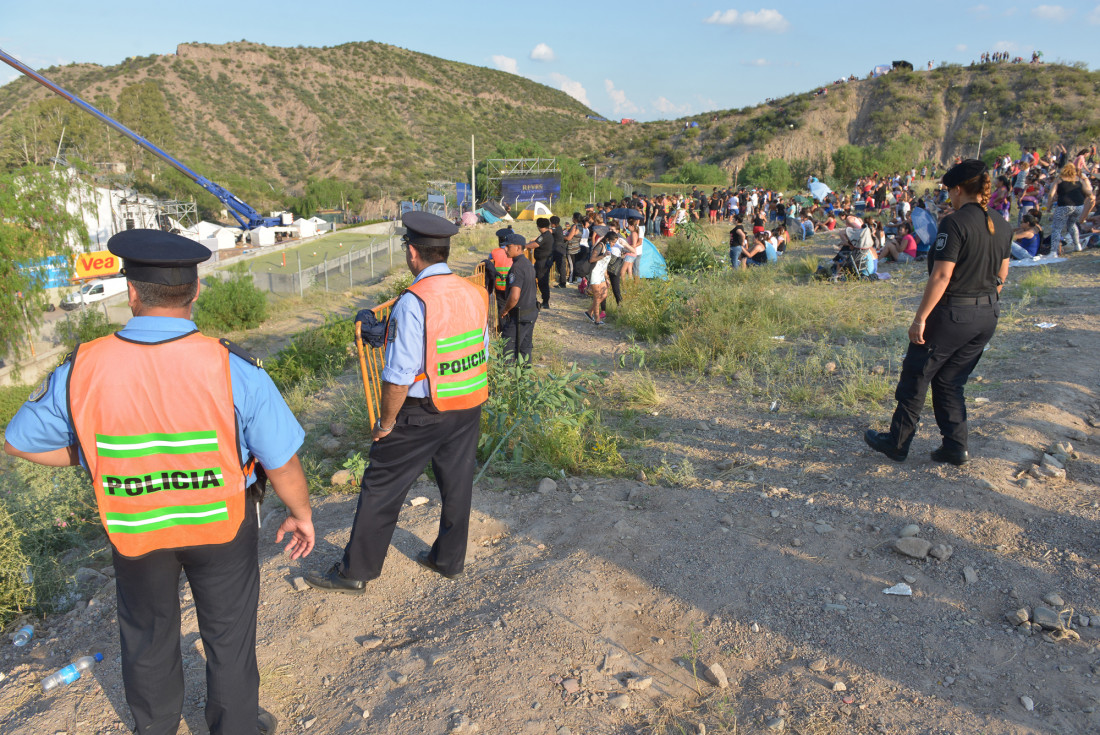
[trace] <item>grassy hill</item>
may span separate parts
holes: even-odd
[[[223,45],[183,44],[174,55],[138,57],[109,68],[80,63],[42,71],[49,78],[127,124],[203,174],[243,195],[251,190],[300,188],[309,177],[333,177],[357,183],[367,193],[379,186],[391,190],[422,190],[426,179],[453,179],[469,170],[470,136],[476,133],[480,149],[519,136],[552,147],[577,137],[591,111],[564,93],[508,73],[445,60],[379,43],[353,43],[331,48],[277,48],[242,42]],[[20,78],[0,89],[0,166],[10,167],[52,157],[63,127],[67,130],[65,149],[85,161],[127,160],[138,168],[151,162],[136,155],[134,146],[29,79]]]
[[[137,57],[111,67],[77,64],[43,70],[46,75],[145,135],[183,161],[260,208],[282,206],[312,179],[329,178],[349,182],[362,197],[422,193],[427,179],[464,180],[469,167],[469,136],[476,133],[479,159],[497,146],[525,141],[549,154],[605,162],[618,180],[640,182],[678,171],[687,163],[711,165],[718,180],[741,174],[757,162],[784,158],[796,181],[804,171],[831,174],[833,154],[844,146],[897,147],[895,158],[944,162],[957,155],[974,155],[986,110],[983,150],[1011,141],[1022,146],[1084,145],[1100,137],[1100,73],[1065,65],[946,65],[932,71],[903,72],[831,86],[826,96],[809,91],[753,107],[712,112],[678,120],[626,125],[585,120],[591,111],[566,94],[515,75],[445,60],[371,41],[328,48],[275,48],[242,41],[223,45],[183,44],[174,55]],[[89,163],[121,161],[148,187],[167,195],[195,197],[197,188],[98,122],[24,77],[0,88],[0,170],[50,159],[62,135],[68,158]]]

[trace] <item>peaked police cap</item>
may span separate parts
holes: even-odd
[[[122,273],[128,280],[169,285],[181,285],[198,281],[197,264],[208,260],[212,254],[209,249],[185,237],[161,230],[147,229],[135,229],[119,232],[110,238],[107,245],[109,251],[123,259]]]
[[[431,247],[449,246],[449,239],[459,232],[459,228],[449,220],[431,213],[420,211],[413,211],[405,214],[402,218],[402,223],[407,231],[407,238],[410,243]]]

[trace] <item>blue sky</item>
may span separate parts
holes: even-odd
[[[987,2],[857,3],[797,2],[751,5],[695,0],[614,2],[563,0],[553,3],[440,2],[436,0],[342,3],[314,0],[310,3],[194,0],[169,10],[123,3],[0,0],[0,47],[35,68],[72,62],[115,64],[129,56],[173,53],[178,42],[222,43],[242,39],[277,46],[332,46],[351,41],[378,41],[466,63],[505,70],[566,91],[606,116],[652,120],[757,104],[766,98],[804,91],[852,73],[862,77],[875,65],[902,58],[923,69],[928,61],[968,63],[981,52],[1002,50],[1028,58],[1036,48],[1050,61],[1081,61],[1100,69],[1100,5],[1097,1],[1054,4]],[[18,74],[0,63],[0,85]]]

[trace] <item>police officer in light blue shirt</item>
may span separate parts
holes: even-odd
[[[181,572],[185,571],[193,593],[207,660],[206,724],[212,735],[275,732],[275,718],[258,706],[259,675],[255,652],[256,616],[259,589],[257,512],[246,499],[244,518],[229,541],[215,544],[195,536],[196,544],[188,544],[187,530],[180,530],[181,541],[127,557],[112,542],[124,687],[137,729],[142,735],[168,735],[178,731],[184,694],[180,641],[178,590]],[[211,257],[208,250],[188,239],[158,230],[128,230],[112,237],[107,248],[122,259],[133,318],[118,333],[91,344],[71,355],[36,388],[5,430],[5,453],[47,466],[95,465],[84,456],[70,408],[69,384],[75,363],[78,379],[91,380],[100,408],[87,411],[87,393],[80,395],[81,432],[95,432],[108,414],[116,418],[145,393],[147,405],[170,405],[183,386],[142,373],[136,386],[95,377],[111,374],[97,354],[124,356],[147,350],[152,363],[166,359],[158,346],[198,332],[190,316],[198,291],[197,264]],[[315,545],[307,483],[296,453],[305,434],[259,363],[227,340],[220,343],[228,352],[229,378],[242,464],[251,456],[258,460],[290,513],[277,530],[276,541],[291,533],[287,551],[292,559],[307,555]],[[185,387],[190,400],[209,398],[212,408],[228,398],[223,382],[204,391],[210,350],[206,349],[174,371],[174,381],[192,379]],[[161,430],[154,419],[132,412],[134,436]],[[87,451],[99,451],[92,442]]]
[[[414,561],[447,578],[459,577],[464,567],[480,421],[481,405],[462,409],[441,410],[434,404],[426,371],[426,304],[431,303],[437,308],[454,308],[480,322],[486,351],[488,347],[485,302],[469,303],[463,298],[445,305],[406,291],[393,306],[388,325],[378,421],[373,428],[369,465],[361,481],[361,490],[350,536],[341,559],[325,572],[308,574],[303,578],[313,588],[357,595],[364,594],[366,583],[380,576],[404,499],[419,474],[430,461],[442,496],[439,530],[431,549],[419,552]],[[404,216],[406,261],[416,284],[431,277],[442,281],[456,278],[447,265],[451,238],[459,229],[447,220],[429,213],[411,212]]]

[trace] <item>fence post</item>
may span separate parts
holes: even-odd
[[[327,293],[329,289],[328,278],[327,256],[326,252],[324,259],[325,288],[325,290]]]
[[[349,290],[352,290],[354,288],[353,273],[353,260],[352,253],[349,252],[348,256],[349,278]]]
[[[375,243],[371,243],[369,247],[369,253],[370,275],[371,282],[375,279],[374,267],[374,259],[373,257],[375,249]]]
[[[298,277],[300,297],[301,299],[304,295],[304,289],[302,272],[301,267],[301,262],[300,253],[296,251],[297,261]]]
[[[392,235],[387,242],[388,246],[390,267],[392,270],[393,264],[393,251],[392,247],[393,241]]]

